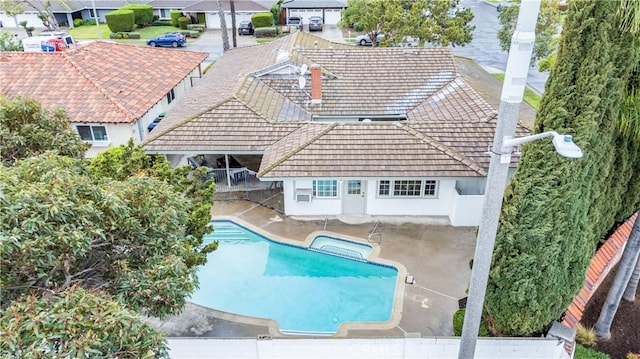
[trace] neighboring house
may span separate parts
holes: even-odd
[[[341,13],[343,9],[347,8],[347,1],[333,0],[291,0],[289,1],[284,1],[281,6],[281,9],[285,11],[286,17],[293,16],[300,16],[303,20],[303,24],[308,25],[310,16],[319,16],[323,18],[324,24],[333,25],[337,25],[341,19]]]
[[[219,10],[217,3],[217,1],[205,0],[207,1],[200,1],[192,5],[184,7],[182,10],[184,14],[196,19],[204,19],[206,27],[213,29],[221,29]],[[246,0],[247,1],[234,1],[234,4],[236,16],[236,24],[238,24],[242,21],[250,21],[253,14],[261,12],[269,12],[269,9],[255,2]],[[226,27],[231,29],[232,25],[232,21],[230,7],[230,2],[226,0],[221,1],[225,15]]]
[[[225,163],[232,157],[257,175],[260,182],[282,182],[284,193],[284,210],[287,215],[319,216],[349,214],[398,216],[403,215],[440,217],[457,226],[479,225],[489,158],[488,149],[492,142],[497,114],[458,74],[454,58],[449,48],[362,48],[330,42],[303,32],[298,32],[267,44],[228,51],[218,60],[198,85],[163,121],[144,144],[147,152],[166,154],[173,164],[184,163],[189,156],[203,158],[221,168],[210,171],[227,171],[216,178],[221,191],[231,171]]]
[[[86,20],[95,19],[94,8],[101,23],[106,23],[105,15],[110,12],[116,10],[125,5],[132,4],[148,4],[152,6],[156,15],[163,20],[169,20],[171,11],[176,10],[180,11],[186,16],[191,16],[194,22],[204,22],[208,28],[220,29],[220,19],[218,13],[217,1],[207,0],[110,0],[51,0],[51,8],[58,22],[62,26],[73,27],[73,19],[81,19]],[[37,28],[44,28],[43,23],[38,17],[38,11],[28,6],[24,13],[9,17],[4,11],[0,11],[0,21],[5,28],[18,28],[20,22],[26,20],[28,25]],[[243,0],[241,1],[235,0],[236,22],[251,20],[252,15],[259,12],[268,12],[270,9],[254,1]],[[231,16],[229,0],[223,0],[222,4],[225,11],[227,27],[231,29]]]
[[[35,98],[46,108],[64,108],[69,115],[70,120],[82,139],[92,144],[87,156],[92,157],[107,148],[126,143],[131,138],[138,144],[148,136],[147,126],[162,112],[168,111],[193,85],[193,79],[202,77],[201,63],[208,57],[207,53],[125,45],[108,42],[97,41],[71,51],[50,53],[4,52],[0,54],[0,94],[10,96],[26,96]]]

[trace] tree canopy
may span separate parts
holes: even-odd
[[[402,42],[408,37],[417,40],[419,46],[429,43],[437,46],[464,45],[471,41],[474,27],[469,24],[473,17],[471,10],[458,7],[459,0],[437,0],[433,1],[421,0],[412,1],[402,0],[349,0],[347,9],[343,11],[342,25],[360,28],[368,34],[371,39],[375,40],[379,33],[385,33],[385,38],[380,45],[388,46]],[[377,41],[371,41],[375,47]]]
[[[558,35],[560,31],[560,23],[561,15],[558,6],[558,0],[542,0],[536,26],[536,36],[531,61],[532,66],[536,61],[543,60],[555,52],[558,40],[554,40]],[[502,27],[498,32],[498,37],[502,50],[508,52],[511,45],[511,40],[516,27],[520,4],[520,0],[514,0],[512,6],[504,7],[499,16],[499,20]],[[549,69],[549,66],[545,62],[540,71]],[[555,62],[555,59],[550,60]]]
[[[77,158],[83,158],[86,151],[89,147],[71,127],[68,116],[65,111],[59,109],[54,111],[46,110],[34,99],[19,97],[10,99],[5,96],[0,96],[0,163],[10,164],[19,159],[34,156],[49,151],[56,151],[62,155]]]
[[[1,133],[2,157],[0,177],[0,259],[2,266],[0,273],[0,334],[3,339],[0,348],[1,357],[97,357],[167,357],[164,337],[142,321],[139,312],[159,317],[178,313],[197,286],[196,266],[205,263],[207,253],[216,249],[217,243],[203,243],[203,235],[210,232],[210,212],[215,185],[200,172],[184,167],[172,169],[164,157],[148,155],[133,143],[108,150],[92,160],[84,159],[85,144],[71,128],[64,110],[49,112],[33,100],[19,98],[12,100],[2,98]]]
[[[73,287],[57,295],[38,295],[34,293],[26,295],[15,301],[0,314],[0,357],[33,358],[169,358],[165,339],[138,315],[104,293]]]

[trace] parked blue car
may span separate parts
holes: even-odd
[[[171,32],[162,34],[155,38],[150,39],[147,41],[147,45],[153,47],[159,46],[163,46],[178,47],[183,45],[187,43],[186,37],[182,34],[178,32]]]

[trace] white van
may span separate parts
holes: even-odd
[[[76,44],[72,36],[63,31],[44,31],[37,35],[37,37],[51,37],[64,39],[66,44],[68,48],[71,48]]]

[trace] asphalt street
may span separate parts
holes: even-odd
[[[507,52],[502,51],[497,37],[497,33],[500,28],[498,13],[495,6],[482,1],[472,0],[463,0],[459,3],[465,7],[471,9],[474,14],[474,19],[471,24],[476,26],[473,35],[473,39],[471,43],[463,47],[457,47],[453,48],[454,54],[470,58],[474,60],[482,66],[494,68],[503,72],[506,70],[508,54]],[[542,93],[549,74],[548,72],[539,72],[536,67],[530,67],[527,82],[528,86],[540,93]]]

